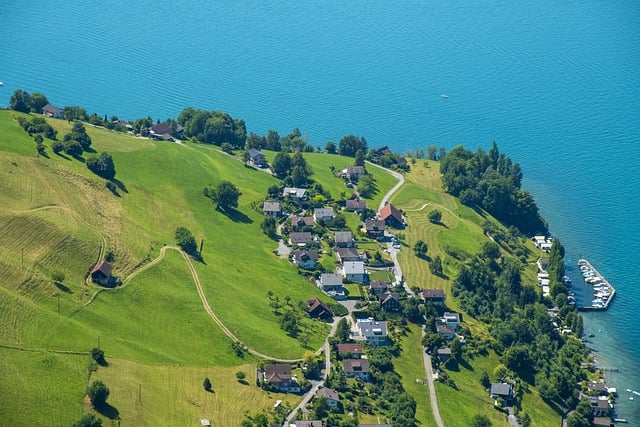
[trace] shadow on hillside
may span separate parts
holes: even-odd
[[[60,291],[71,294],[74,292],[71,289],[62,283],[58,282],[54,282],[55,285]]]
[[[238,210],[231,208],[229,208],[225,210],[221,210],[219,211],[230,219],[235,222],[248,224],[253,223],[253,220],[243,213]]]
[[[115,178],[112,178],[111,181],[112,182],[116,185],[116,187],[125,193],[129,193],[128,192],[126,185],[123,182]]]
[[[41,156],[46,158],[49,159],[50,157],[46,151],[42,151],[40,152],[39,150],[38,155],[39,156]]]
[[[83,150],[85,151],[85,152],[94,154],[98,152],[90,146]]]
[[[242,379],[238,380],[239,383],[243,385],[247,385],[248,387],[249,383],[244,379]]]
[[[68,156],[62,151],[55,153],[58,156],[66,160],[70,160],[72,159]]]
[[[104,404],[96,407],[94,409],[102,415],[112,420],[116,420],[120,418],[119,411],[113,406],[108,403],[105,402]]]
[[[420,253],[416,254],[417,257],[424,260],[428,262],[431,262],[432,260],[432,258],[426,254],[418,254]]]

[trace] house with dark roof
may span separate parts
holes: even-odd
[[[380,296],[388,290],[390,284],[389,282],[379,281],[374,281],[370,283],[370,288],[373,294]]]
[[[333,317],[331,310],[324,302],[320,301],[317,297],[313,297],[306,302],[307,306],[306,312],[312,317],[329,320]]]
[[[363,212],[366,208],[366,200],[362,199],[350,199],[346,201],[345,205],[345,209],[348,211],[354,211],[359,213]]]
[[[302,227],[313,227],[314,223],[314,218],[310,216],[295,216],[295,215],[291,217],[291,225],[293,228]]]
[[[334,249],[337,261],[343,264],[349,261],[362,261],[362,260],[356,248],[352,247],[338,247]]]
[[[174,136],[181,139],[184,128],[179,125],[176,128],[175,133],[171,128],[168,123],[164,122],[152,126],[149,130],[149,137],[158,140],[174,140]]]
[[[355,333],[353,336],[354,339],[360,341],[364,340],[366,342],[376,346],[388,344],[387,325],[387,321],[377,321],[372,318],[367,319],[357,319]]]
[[[266,164],[266,162],[264,154],[258,150],[254,148],[250,148],[247,152],[248,161],[251,165],[259,167],[264,167]]]
[[[344,177],[350,181],[355,183],[356,181],[357,183],[360,178],[360,177],[366,174],[366,171],[364,166],[350,166],[348,167],[342,171]]]
[[[312,234],[309,232],[292,232],[290,235],[290,245],[304,246],[307,244],[312,242],[313,240]]]
[[[103,261],[98,264],[91,270],[90,274],[93,282],[101,285],[106,286],[110,285],[112,277],[111,275],[112,271],[112,267],[107,261]]]
[[[318,258],[318,251],[316,250],[297,249],[293,253],[292,258],[294,263],[300,268],[311,270],[315,269],[317,264]]]
[[[343,369],[347,377],[355,377],[359,378],[364,381],[368,381],[370,377],[370,372],[369,361],[366,359],[345,359],[342,361],[343,365]]]
[[[282,215],[282,210],[279,202],[275,201],[265,201],[263,204],[263,208],[262,210],[265,215],[274,217],[278,217]]]
[[[300,392],[300,387],[296,379],[292,375],[291,365],[287,364],[271,364],[265,366],[264,377],[264,381],[273,385],[280,391],[298,393]]]
[[[319,389],[316,393],[316,397],[325,397],[326,406],[330,408],[337,408],[339,401],[339,395],[337,391],[327,387]]]
[[[401,229],[405,227],[405,224],[402,215],[399,210],[389,203],[388,203],[379,211],[379,217],[384,221],[386,225],[394,228]]]
[[[438,348],[436,354],[440,362],[444,363],[445,362],[451,357],[451,349],[449,348]]]
[[[501,398],[507,403],[513,400],[514,395],[513,388],[510,383],[492,383],[490,390],[490,396],[494,399]]]
[[[382,308],[387,311],[399,311],[401,307],[400,298],[399,294],[390,292],[391,291],[385,291],[379,298],[379,302]]]
[[[385,226],[385,221],[381,219],[367,219],[365,222],[365,230],[367,237],[373,239],[377,239],[384,236]]]
[[[42,114],[48,117],[55,118],[62,118],[64,110],[61,108],[52,105],[52,104],[48,104],[44,106],[42,110]]]
[[[351,231],[336,231],[334,234],[334,238],[335,246],[338,247],[347,248],[355,246],[355,242]]]
[[[423,289],[422,293],[422,297],[425,302],[429,302],[433,303],[437,305],[443,305],[445,301],[445,294],[443,289]]]
[[[345,357],[355,359],[361,358],[362,354],[362,345],[358,343],[341,343],[337,345],[338,349],[338,353],[341,357]]]
[[[313,218],[314,216],[315,221],[319,221],[321,220],[326,222],[331,221],[332,221],[334,217],[334,213],[333,208],[329,207],[330,208],[318,208],[314,209]]]
[[[320,275],[320,279],[318,283],[318,287],[325,292],[333,291],[338,290],[343,287],[343,278],[341,275],[334,273],[324,273]]]
[[[290,425],[290,426],[301,427],[323,427],[324,425],[322,421],[320,420],[294,420]]]
[[[456,335],[455,330],[450,327],[443,324],[437,324],[436,327],[437,333],[444,336],[447,340],[452,340]]]

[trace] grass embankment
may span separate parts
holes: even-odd
[[[87,351],[98,343],[115,362],[93,375],[114,383],[110,401],[124,419],[155,419],[157,425],[173,417],[205,415],[223,425],[233,425],[250,405],[255,411],[270,409],[271,397],[253,386],[216,386],[216,404],[194,402],[209,409],[203,415],[191,402],[179,401],[173,406],[165,404],[175,385],[167,377],[192,369],[194,377],[216,365],[221,377],[235,371],[253,358],[238,359],[231,351],[230,341],[205,313],[186,265],[177,253],[169,251],[163,260],[131,281],[125,288],[101,292],[92,304],[82,309],[99,287],[83,283],[86,272],[108,251],[115,254],[114,273],[123,279],[138,266],[156,257],[162,243],[172,243],[176,226],[187,226],[199,239],[204,239],[203,262],[195,265],[209,304],[227,327],[246,344],[273,357],[296,358],[321,346],[329,326],[305,319],[301,330],[308,335],[308,345],[287,335],[279,328],[279,316],[269,307],[267,293],[270,289],[282,302],[287,294],[296,302],[322,293],[299,277],[293,265],[272,255],[277,244],[262,234],[260,204],[268,188],[279,180],[253,169],[211,147],[193,144],[158,143],[87,126],[95,151],[109,151],[115,160],[119,196],[109,193],[102,180],[89,172],[82,159],[53,154],[47,139],[47,156],[36,157],[35,143],[15,122],[16,112],[2,111],[0,117],[0,288],[0,344],[36,350],[28,355],[17,349],[2,349],[3,382],[0,403],[4,413],[29,414],[30,422],[48,425],[68,425],[81,415],[88,356],[57,355],[49,350]],[[202,195],[202,187],[227,178],[241,189],[240,206],[227,215],[214,211],[210,201]],[[137,381],[135,372],[140,372],[145,407],[155,408],[153,416],[135,409],[118,396],[120,382]],[[321,155],[310,155],[308,160],[315,172],[314,177],[338,188],[343,181],[332,176]],[[49,120],[61,138],[71,125],[62,120]],[[57,368],[55,375],[41,375],[40,359]],[[60,287],[51,284],[51,273],[61,270],[66,276]],[[331,160],[349,163],[353,160],[331,156]],[[202,386],[199,378],[193,393]],[[61,410],[47,410],[57,404]],[[157,383],[144,379],[158,377]],[[154,384],[145,390],[144,383]]]

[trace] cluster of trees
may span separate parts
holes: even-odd
[[[19,89],[17,89],[12,95],[10,99],[9,108],[13,110],[25,113],[35,112],[36,113],[42,113],[43,107],[50,103],[44,94],[36,92],[30,94],[26,91]]]
[[[289,185],[297,187],[303,187],[309,184],[311,180],[312,170],[300,152],[296,152],[292,155],[284,151],[280,151],[275,157],[271,165],[271,170],[276,177],[284,180],[286,185]]]
[[[462,203],[471,206],[479,206],[507,225],[514,225],[525,234],[544,233],[547,229],[547,224],[539,213],[537,205],[529,192],[521,189],[522,172],[519,163],[513,163],[511,159],[499,151],[495,141],[488,154],[480,148],[474,153],[459,146],[450,151],[441,161],[440,167],[444,186],[449,193],[459,197]]]
[[[35,135],[40,135],[49,139],[55,140],[57,136],[57,131],[50,125],[47,122],[43,117],[34,117],[30,119],[23,117],[18,117],[18,122],[20,125],[30,136],[35,137]]]
[[[178,116],[177,123],[184,127],[184,136],[194,138],[201,142],[220,146],[223,143],[228,143],[236,149],[244,147],[247,138],[245,122],[241,119],[235,119],[225,112],[215,111],[197,110],[187,106]]]
[[[246,140],[245,147],[246,151],[253,148],[258,150],[263,149],[274,151],[293,152],[314,152],[315,150],[313,146],[308,143],[306,137],[303,136],[298,128],[294,128],[292,132],[282,137],[274,130],[269,130],[265,136],[263,136],[250,132]]]
[[[536,386],[544,399],[551,400],[559,399],[571,407],[577,403],[578,393],[576,385],[582,377],[580,364],[586,354],[585,348],[581,341],[570,336],[563,336],[554,327],[547,310],[552,301],[548,299],[540,301],[535,287],[522,283],[521,272],[522,264],[512,258],[501,258],[499,249],[495,243],[487,242],[482,251],[461,267],[452,287],[453,295],[459,298],[461,308],[474,317],[489,324],[495,351],[501,354],[502,362],[508,369],[522,377],[535,375]],[[582,334],[582,316],[571,306],[566,303],[566,295],[560,295],[555,299],[560,308],[557,323],[572,326],[576,335]],[[559,253],[563,253],[558,239],[554,243]],[[564,262],[562,257],[558,262]]]
[[[101,152],[94,155],[89,155],[86,160],[86,164],[89,169],[97,175],[103,178],[108,180],[112,180],[115,176],[116,172],[115,167],[112,156],[106,152]]]
[[[186,253],[193,256],[198,256],[197,243],[194,235],[185,227],[180,226],[176,228],[174,235],[175,240],[177,245]]]
[[[414,150],[408,150],[405,154],[405,156],[410,158],[417,159],[423,159],[436,161],[444,158],[446,154],[446,147],[438,147],[434,145],[430,145],[426,148],[426,152],[422,148]]]
[[[363,153],[367,153],[367,142],[363,136],[359,138],[352,134],[344,136],[339,142],[338,147],[338,154],[350,157],[355,157],[357,152],[360,151]]]

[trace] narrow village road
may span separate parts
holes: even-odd
[[[404,184],[405,180],[404,176],[400,173],[384,167],[375,164],[368,161],[365,162],[369,165],[382,170],[398,179],[398,183],[387,192],[383,198],[378,208],[378,212],[383,208],[388,201],[391,196]]]
[[[434,419],[436,423],[437,427],[445,427],[440,414],[434,382],[432,370],[432,365],[431,356],[426,353],[426,349],[423,348],[423,357],[424,365],[427,376],[427,380],[429,391],[430,401]],[[424,336],[424,329],[421,334]]]

